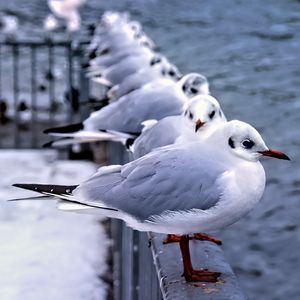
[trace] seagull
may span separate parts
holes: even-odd
[[[59,25],[59,19],[63,19],[66,23],[67,29],[70,32],[74,32],[80,30],[81,19],[79,14],[77,10],[82,4],[84,4],[85,0],[48,0],[48,5],[52,13],[47,16],[44,21],[44,28],[49,31],[56,29]]]
[[[148,52],[150,48],[141,41],[140,40],[136,40],[134,44],[124,47],[121,48],[112,53],[108,52],[104,54],[96,56],[96,53],[92,52],[88,53],[90,61],[88,63],[88,70],[92,71],[97,68],[102,69],[100,68],[105,69],[110,67],[120,62],[128,57],[136,55],[136,56],[145,54],[144,53],[144,52]]]
[[[118,99],[123,96],[128,94],[131,92],[140,88],[147,83],[152,82],[163,77],[168,78],[174,81],[174,82],[180,79],[182,76],[175,65],[171,64],[165,57],[161,56],[157,56],[150,61],[150,65],[128,76],[119,84],[115,85],[107,92],[107,96],[111,102]]]
[[[94,73],[93,71],[89,74],[92,74],[92,80],[103,85],[111,87],[117,84],[119,84],[128,76],[135,73],[144,68],[151,65],[151,61],[158,55],[148,48],[144,48],[144,52],[137,56],[137,55],[130,56],[116,64],[104,70],[98,69],[100,67],[94,67],[95,71]]]
[[[47,31],[52,31],[58,28],[59,27],[59,23],[58,21],[53,14],[50,14],[45,18],[44,23],[44,29]]]
[[[220,276],[220,272],[203,269],[194,269],[191,261],[189,247],[189,234],[196,232],[208,232],[222,229],[236,222],[252,210],[262,197],[265,187],[265,175],[264,168],[258,160],[263,156],[289,160],[288,156],[281,152],[268,148],[260,135],[251,125],[237,120],[233,120],[225,123],[216,130],[206,140],[192,143],[183,143],[159,148],[140,158],[123,165],[114,165],[100,168],[96,174],[86,181],[78,185],[67,186],[34,184],[17,184],[13,186],[41,193],[47,196],[53,196],[59,199],[58,209],[90,213],[97,213],[113,218],[121,219],[130,227],[139,231],[149,231],[167,234],[177,234],[181,235],[179,243],[183,260],[183,275],[188,282],[193,281],[216,282]]]
[[[145,121],[145,126],[140,136],[136,139],[128,138],[130,139],[122,142],[126,144],[133,143],[130,148],[133,154],[133,158],[136,159],[143,156],[157,148],[177,143],[188,143],[206,139],[208,137],[221,125],[227,121],[218,101],[213,97],[209,95],[199,95],[192,98],[188,103],[184,105],[184,109],[181,115],[170,116],[157,121],[155,120]],[[126,136],[121,132],[120,139]]]
[[[182,113],[183,105],[189,99],[198,94],[205,94],[209,93],[209,89],[207,80],[203,75],[196,73],[191,73],[184,76],[182,79],[175,83],[172,80],[162,79],[154,85],[150,83],[135,91],[120,98],[119,100],[108,105],[98,111],[92,113],[89,118],[82,123],[69,125],[55,128],[50,128],[44,132],[50,135],[61,137],[72,137],[77,136],[81,132],[90,131],[113,130],[128,133],[139,133],[142,129],[142,122],[146,120],[153,119],[159,120],[167,116],[174,115],[178,115]]]
[[[15,35],[17,31],[19,26],[19,22],[17,17],[12,15],[7,15],[0,13],[0,33],[5,35],[8,36],[13,36]]]
[[[86,1],[82,0],[48,0],[48,5],[53,14],[58,17],[64,19],[68,19],[71,13],[81,6]]]
[[[142,31],[142,26],[139,22],[135,21],[130,21],[125,18],[120,17],[115,20],[112,24],[108,24],[105,22],[100,22],[96,28],[94,36],[88,48],[88,53],[92,53],[96,51],[98,56],[104,53],[113,52],[122,49],[131,45],[135,47],[134,42],[139,39],[142,43],[150,48],[155,48],[155,43]]]
[[[210,135],[219,125],[226,121],[226,117],[221,109],[218,101],[213,97],[209,95],[200,95],[194,97],[185,104],[181,115],[170,116],[159,120],[147,120],[142,123],[143,127],[142,131],[139,136],[129,134],[112,130],[98,131],[83,131],[79,132],[72,137],[67,137],[46,143],[43,147],[63,147],[72,144],[84,143],[108,140],[121,143],[127,147],[133,154],[133,158],[136,159],[150,152],[156,148],[180,142],[193,142],[199,139],[203,139]]]

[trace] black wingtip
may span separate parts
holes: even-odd
[[[136,138],[128,138],[126,141],[125,145],[128,150],[133,144]]]
[[[83,123],[74,123],[76,124],[72,124],[64,126],[51,128],[44,130],[45,135],[46,134],[57,133],[73,133],[84,129],[84,127]]]
[[[24,190],[30,190],[35,192],[42,193],[57,195],[71,195],[73,190],[77,187],[77,185],[67,186],[63,185],[59,185],[39,184],[29,184],[18,183],[11,185],[18,188],[26,189]]]
[[[42,148],[51,148],[54,142],[55,141],[51,141],[49,142],[48,142],[42,145]]]
[[[24,189],[29,190],[35,191],[36,189],[35,190],[35,185],[33,184],[25,184],[18,183],[14,184],[11,186]]]

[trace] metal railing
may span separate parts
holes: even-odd
[[[75,121],[80,119],[78,102],[88,100],[88,81],[83,70],[84,52],[87,42],[79,42],[75,47],[71,41],[59,41],[46,40],[42,41],[0,41],[0,148],[39,148],[48,138],[42,134],[44,129]]]

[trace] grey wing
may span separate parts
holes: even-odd
[[[172,116],[161,119],[155,125],[148,129],[142,132],[142,133],[136,140],[133,145],[133,155],[135,159],[141,157],[155,149],[159,147],[170,145],[174,143],[180,134],[180,130],[178,118],[180,119],[180,116]]]
[[[176,97],[172,89],[161,91],[159,90],[146,92],[140,89],[122,97],[117,101],[112,103],[91,115],[84,123],[85,129],[93,129],[99,130],[108,129],[126,132],[139,132],[143,129],[141,123],[146,120],[153,119],[159,120],[167,116],[181,114],[182,110],[182,101]]]
[[[142,74],[139,72],[131,75],[121,82],[119,87],[116,93],[116,98],[118,98],[131,92],[141,87],[145,84],[155,79],[154,73],[150,70],[149,71],[147,67],[148,72],[143,72]]]
[[[216,183],[216,182],[223,168],[219,165],[215,164],[211,161],[199,160],[199,156],[192,155],[182,147],[165,147],[158,151],[155,151],[139,159],[125,165],[118,171],[110,174],[95,176],[88,181],[80,185],[78,189],[82,191],[92,203],[96,203],[99,201],[110,207],[127,213],[140,220],[148,220],[153,216],[157,216],[169,211],[186,211],[192,209],[200,209],[205,210],[215,205],[218,201],[222,193]],[[213,167],[205,168],[206,163]]]
[[[123,64],[121,63],[123,62],[119,63],[123,65],[119,66],[119,64],[113,67],[105,76],[105,78],[109,80],[113,85],[121,83],[126,77],[136,72],[140,69],[140,65],[136,64]]]
[[[150,60],[143,56],[134,57],[134,55],[131,59],[129,58],[120,62],[112,67],[112,69],[106,74],[105,78],[107,79],[114,84],[118,84],[122,82],[126,77],[131,75],[147,65],[149,61]]]

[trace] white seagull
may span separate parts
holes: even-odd
[[[105,69],[120,62],[128,57],[133,56],[143,55],[145,51],[147,52],[148,50],[152,48],[146,43],[145,45],[145,40],[143,39],[136,39],[133,43],[128,46],[120,48],[113,52],[108,51],[103,54],[99,55],[99,54],[96,47],[94,50],[87,53],[87,56],[89,59],[88,67],[92,70],[96,67],[100,68]]]
[[[144,127],[139,136],[112,130],[98,131],[80,131],[72,137],[70,136],[49,142],[43,147],[61,147],[69,145],[107,140],[119,142],[126,146],[133,154],[133,158],[136,159],[150,152],[156,148],[176,143],[197,141],[208,137],[218,126],[226,121],[224,114],[220,107],[219,102],[213,97],[209,95],[200,95],[194,97],[185,104],[181,115],[170,116],[159,120],[148,120],[142,123]]]
[[[66,137],[74,137],[82,132],[91,131],[112,130],[129,133],[137,133],[142,131],[142,122],[151,119],[159,120],[167,116],[182,114],[183,106],[189,99],[198,94],[207,94],[209,91],[207,79],[202,75],[196,73],[192,73],[184,76],[180,81],[174,83],[172,80],[162,79],[154,84],[150,83],[135,91],[106,106],[98,111],[92,113],[89,118],[82,123],[69,125],[61,127],[48,129],[44,132],[53,136]]]
[[[157,148],[177,143],[183,143],[196,142],[207,138],[221,125],[227,121],[218,101],[213,97],[209,95],[199,95],[192,98],[188,103],[184,105],[184,110],[181,115],[171,116],[162,119],[158,121],[154,120],[144,122],[146,126],[139,137],[135,140],[131,138],[125,141],[128,147],[130,143],[134,143],[130,147],[134,159],[141,157]],[[119,139],[124,138],[124,134],[121,134]]]
[[[145,67],[150,66],[151,62],[158,55],[148,48],[144,48],[144,52],[139,55],[132,55],[123,60],[116,64],[108,68],[103,70],[97,66],[90,68],[90,73],[86,74],[91,77],[94,81],[103,85],[111,87],[122,82],[126,77],[137,72]]]
[[[165,57],[161,56],[156,56],[150,61],[150,65],[143,68],[139,70],[139,71],[128,76],[119,84],[115,85],[107,92],[107,96],[111,102],[116,100],[123,96],[128,94],[131,92],[140,88],[144,85],[164,77],[173,80],[174,82],[180,79],[182,76],[175,65],[171,64]]]
[[[84,4],[85,0],[48,0],[48,5],[52,13],[47,16],[44,21],[44,26],[45,30],[50,31],[56,29],[59,25],[61,18],[66,22],[67,30],[71,32],[79,31],[81,23],[81,19],[79,14],[77,10],[82,4]]]
[[[201,281],[216,282],[221,273],[204,269],[195,270],[191,262],[189,250],[189,234],[196,232],[208,232],[222,229],[234,223],[250,212],[262,197],[265,186],[265,172],[259,160],[263,155],[281,159],[290,160],[285,154],[268,148],[260,135],[253,127],[246,123],[234,120],[226,123],[218,128],[205,142],[199,142],[166,146],[153,151],[141,158],[123,165],[117,165],[100,168],[97,173],[88,180],[78,185],[68,186],[29,184],[15,184],[14,186],[38,192],[48,196],[53,196],[59,198],[59,208],[81,212],[96,213],[123,220],[132,228],[139,231],[150,231],[160,233],[167,233],[183,235],[180,239],[180,247],[183,259],[184,276],[187,281]]]
[[[13,36],[15,35],[17,31],[19,26],[19,22],[17,17],[12,15],[7,15],[0,13],[0,33],[5,35],[8,36]]]

